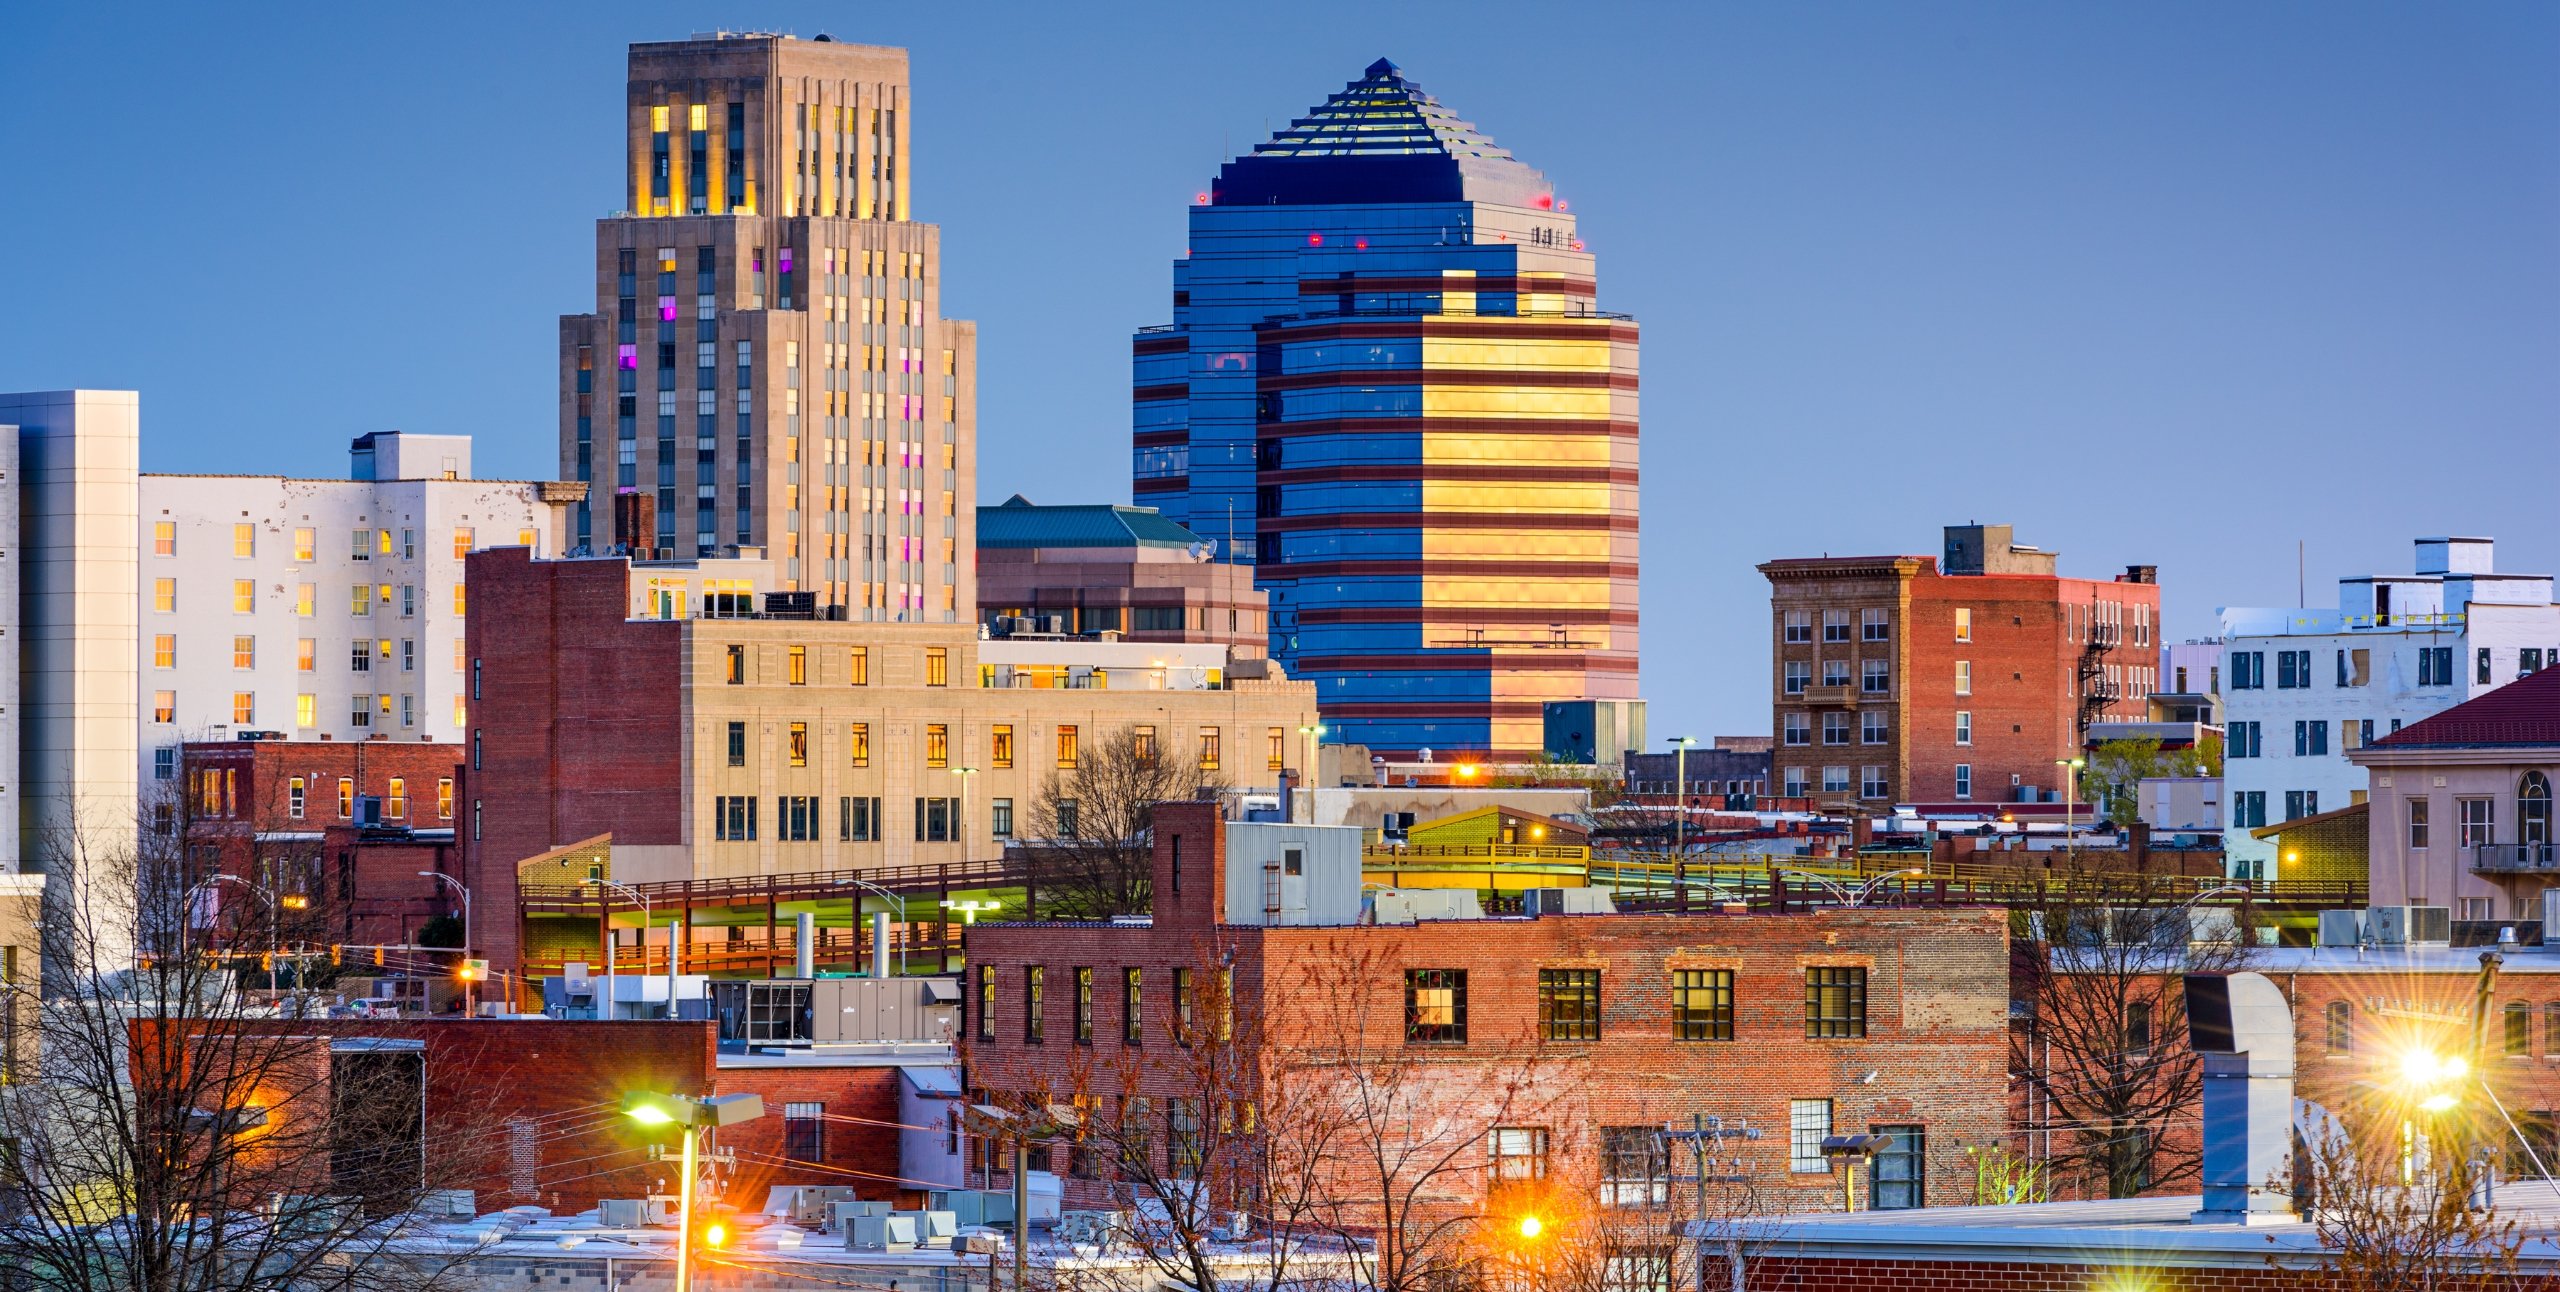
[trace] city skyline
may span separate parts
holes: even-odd
[[[1225,162],[1376,56],[1392,58],[1553,180],[1613,269],[1608,305],[1646,320],[1649,698],[1660,735],[1760,731],[1767,653],[1758,560],[1931,551],[1942,523],[2012,522],[2079,576],[2158,563],[2170,641],[2211,631],[2214,607],[2292,602],[2298,537],[2313,606],[2337,576],[2391,565],[2412,532],[2494,534],[2509,569],[2560,565],[2526,473],[2459,471],[2530,456],[2559,389],[2553,90],[2543,79],[2560,22],[2517,7],[2420,16],[2363,9],[2305,31],[2272,14],[2129,16],[1706,14],[1684,40],[1646,40],[1642,15],[1599,12],[1524,44],[1514,23],[1401,12],[1348,31],[1263,33],[1251,64],[1217,65],[1217,28],[1189,18],[1062,34],[1041,21],[966,27],[782,9],[756,23],[913,51],[920,211],[945,229],[950,310],[986,327],[982,500],[1126,501],[1127,331],[1160,320],[1184,202]],[[65,193],[115,198],[145,148],[159,193],[217,192],[185,239],[169,240],[158,200],[65,200],[18,217],[37,254],[14,277],[26,308],[0,326],[1,386],[138,388],[149,409],[146,470],[326,473],[353,434],[388,429],[475,435],[484,478],[556,474],[555,317],[578,298],[591,220],[619,205],[613,109],[625,42],[682,38],[706,19],[671,8],[516,18],[502,43],[356,14],[320,27],[250,30],[174,9],[146,23],[36,14],[1,58],[18,122],[48,121],[49,152],[19,136],[10,151],[63,171]],[[130,79],[191,87],[190,117],[266,124],[270,147],[191,150],[152,102],[109,92]],[[1117,123],[1101,148],[1050,143],[1062,95]],[[169,308],[164,328],[108,346],[150,290]],[[1563,65],[1612,67],[1603,93],[1562,82]],[[214,83],[164,70],[178,57],[237,69]],[[358,306],[404,320],[396,335],[343,323]],[[2158,521],[2093,523],[2093,497]],[[357,94],[391,112],[317,111]],[[1172,91],[1180,112],[1130,112]],[[1026,210],[1053,236],[1022,236]]]

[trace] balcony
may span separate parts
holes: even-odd
[[[1855,684],[1839,684],[1835,685],[1809,685],[1794,699],[1802,703],[1818,707],[1849,707],[1857,704],[1858,692]]]
[[[2560,874],[2560,851],[2550,842],[2523,844],[2482,844],[2470,846],[2471,859],[2470,868],[2475,874]]]

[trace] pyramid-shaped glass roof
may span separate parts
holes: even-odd
[[[1352,83],[1248,153],[1223,167],[1212,197],[1216,205],[1314,205],[1470,201],[1543,207],[1552,203],[1552,188],[1546,180],[1422,90],[1389,61],[1380,58]]]

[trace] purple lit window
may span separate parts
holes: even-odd
[[[779,271],[786,274],[793,272],[794,262],[794,250],[790,248],[783,248],[779,254]]]
[[[660,296],[659,301],[660,320],[672,322],[676,317],[676,305],[674,296]]]
[[[636,345],[626,344],[618,346],[618,355],[619,367],[626,370],[636,369],[637,365],[636,354]]]

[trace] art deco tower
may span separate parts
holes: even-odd
[[[1224,545],[1224,558],[1252,563],[1272,599],[1272,655],[1316,686],[1327,723],[1340,738],[1382,750],[1529,755],[1541,749],[1544,701],[1634,698],[1637,684],[1637,326],[1596,309],[1595,263],[1553,187],[1380,59],[1359,79],[1223,170],[1190,211],[1189,253],[1175,264],[1174,321],[1134,337],[1134,497]]]
[[[941,317],[938,227],[910,221],[912,101],[905,50],[763,34],[720,33],[630,48],[626,120],[628,210],[598,222],[595,312],[561,319],[561,475],[593,484],[576,520],[576,542],[598,551],[625,547],[687,557],[757,546],[775,561],[780,580],[861,621],[965,622],[973,617],[974,324]]]

